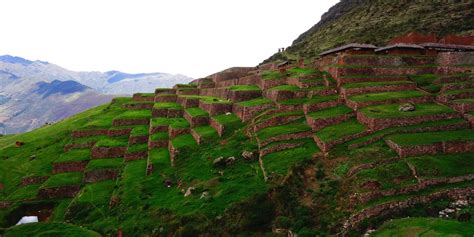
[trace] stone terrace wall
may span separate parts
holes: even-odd
[[[176,102],[178,97],[179,96],[172,94],[174,95],[161,95],[161,96],[159,95],[155,96],[155,100],[153,100],[157,103],[164,102],[173,103],[171,102]]]
[[[237,115],[243,122],[246,122],[252,118],[260,112],[272,108],[274,105],[271,103],[267,104],[249,107],[245,107],[238,104],[233,104],[233,113]]]
[[[385,104],[409,103],[422,104],[431,103],[434,99],[435,98],[431,95],[426,95],[424,96],[407,98],[393,99],[382,100],[370,101],[354,101],[350,100],[350,99],[346,100],[346,105],[354,110],[356,110],[360,108],[374,105]]]
[[[183,117],[187,120],[192,128],[200,126],[203,126],[209,124],[209,117],[192,117],[189,113],[185,112]]]
[[[259,155],[261,157],[263,157],[269,154],[285,150],[291,149],[302,146],[304,143],[302,142],[300,143],[285,143],[274,145],[268,148],[263,148],[265,149],[260,150]]]
[[[429,121],[435,121],[447,119],[459,118],[462,116],[457,113],[447,113],[430,115],[416,116],[403,117],[389,118],[372,118],[367,116],[358,110],[357,115],[357,120],[361,123],[365,125],[371,130],[380,130],[391,127],[407,126]]]
[[[64,152],[67,152],[73,149],[79,149],[92,148],[95,144],[96,143],[95,141],[91,141],[91,142],[82,143],[74,144],[68,144],[64,146]]]
[[[21,186],[26,186],[34,184],[41,184],[45,182],[49,177],[50,176],[31,176],[29,177],[25,177],[22,179]]]
[[[214,128],[217,132],[220,137],[222,137],[225,131],[225,126],[221,124],[216,120],[214,119],[216,118],[211,118],[210,121],[210,126]]]
[[[259,84],[256,85],[259,86],[261,90],[267,90],[274,87],[287,84],[287,83],[286,79],[282,79],[264,80],[262,79]]]
[[[432,179],[426,179],[415,185],[404,187],[397,189],[392,189],[380,191],[375,191],[366,193],[358,194],[351,195],[350,200],[352,206],[356,204],[363,204],[367,203],[372,200],[384,197],[402,195],[420,191],[433,186],[445,184],[451,184],[458,183],[466,181],[474,180],[474,173],[469,175],[453,177],[447,177]]]
[[[306,117],[307,123],[312,129],[313,132],[318,131],[328,126],[335,125],[350,119],[351,118],[355,116],[355,112],[349,112],[351,113],[344,114],[339,116],[321,119],[316,119],[308,116]]]
[[[427,155],[434,155],[440,153],[444,153],[448,154],[455,153],[464,153],[474,151],[474,141],[457,141],[439,142],[431,144],[420,145],[406,146],[401,146],[397,144],[390,140],[386,140],[386,144],[398,154],[402,158],[414,156]]]
[[[73,131],[71,135],[73,138],[77,138],[95,136],[99,136],[104,135],[104,136],[108,134],[108,129],[95,129],[91,130],[79,130]]]
[[[373,93],[380,92],[398,91],[409,90],[415,90],[417,87],[415,83],[410,84],[388,85],[372,86],[356,88],[349,88],[341,87],[340,90],[340,94],[344,99],[348,96],[359,94]]]
[[[125,104],[124,103],[123,108],[130,110],[142,110],[149,109],[153,108],[153,103],[136,103],[134,104]]]
[[[430,65],[435,63],[435,57],[430,57],[408,56],[391,56],[369,55],[359,56],[347,55],[343,55],[337,58],[339,65],[353,65],[373,67],[399,66],[407,66],[426,65]]]
[[[394,201],[367,208],[351,216],[344,224],[343,236],[347,236],[349,230],[357,228],[360,223],[365,220],[370,218],[387,216],[392,213],[412,207],[418,204],[426,204],[442,198],[459,199],[466,199],[470,195],[474,194],[474,187],[469,187],[461,189],[456,189],[441,191],[428,195],[412,197],[402,201]]]
[[[344,137],[328,142],[325,142],[318,137],[317,136],[313,136],[314,141],[323,152],[327,152],[333,147],[337,145],[342,144],[348,141],[352,140],[365,136],[369,135],[372,132],[368,131],[367,131],[359,133],[355,134],[354,134]]]
[[[255,133],[265,128],[281,125],[283,125],[299,119],[305,116],[301,115],[291,115],[289,116],[279,116],[273,117],[264,121],[254,125],[253,128],[253,130]]]
[[[83,161],[79,161],[65,162],[54,163],[52,164],[53,168],[52,173],[54,174],[70,172],[80,172],[84,171],[89,161],[87,160]]]
[[[342,103],[342,100],[340,99],[336,100],[311,104],[304,104],[303,106],[303,110],[305,114],[306,114],[314,112],[328,108],[335,107]]]
[[[131,134],[132,128],[121,128],[119,129],[112,129],[108,131],[107,136],[112,137],[123,136],[127,136]]]
[[[280,141],[291,140],[309,138],[313,136],[313,135],[312,131],[304,131],[306,132],[302,132],[287,134],[283,134],[276,136],[270,138],[263,141],[257,138],[257,141],[260,148],[261,148],[271,143]]]
[[[230,103],[207,103],[203,101],[200,101],[199,104],[199,108],[200,108],[208,112],[210,116],[216,116],[214,115],[224,114],[228,112],[232,112],[232,104]]]
[[[220,72],[214,74],[209,76],[209,78],[212,78],[213,82],[217,83],[217,82],[240,78],[248,75],[248,74],[257,69],[254,67],[233,67],[235,68],[230,68]]]
[[[199,105],[199,99],[195,98],[178,97],[177,102],[177,103],[181,105],[185,108],[198,107]]]
[[[113,122],[113,126],[123,126],[140,125],[146,125],[149,123],[149,119],[147,118],[138,118],[134,119],[114,119]]]
[[[114,169],[99,169],[101,170],[96,170],[87,172],[85,173],[84,182],[89,183],[94,183],[105,180],[110,180],[115,179],[118,177],[119,173],[119,171]]]
[[[91,156],[93,159],[110,158],[117,158],[124,157],[126,151],[126,147],[93,147],[92,150]]]
[[[143,136],[130,136],[129,139],[129,145],[139,144],[143,144],[148,142],[149,136],[147,135]]]
[[[80,191],[80,187],[79,185],[76,185],[72,186],[66,186],[51,188],[46,188],[40,189],[38,193],[38,197],[41,199],[55,199],[68,198],[72,198],[76,196],[76,194]]]
[[[168,147],[169,140],[157,140],[155,141],[149,141],[148,144],[148,149],[150,150],[154,148],[164,148]]]
[[[446,103],[451,100],[462,99],[474,98],[474,91],[466,91],[456,94],[441,94],[436,97],[436,99],[444,103]]]
[[[136,101],[145,102],[152,102],[154,101],[154,97],[152,96],[142,96],[142,95],[138,93],[139,94],[134,94],[132,98],[132,100]]]
[[[229,91],[227,99],[228,99],[233,102],[238,102],[250,100],[262,97],[262,91]]]
[[[439,53],[436,60],[436,64],[443,66],[459,65],[472,64],[473,64],[474,60],[474,52],[441,52],[443,53]]]
[[[173,128],[169,127],[168,133],[169,139],[172,139],[180,135],[185,134],[189,134],[190,132],[190,128]]]
[[[200,93],[201,96],[210,96],[215,97],[227,99],[228,91],[230,91],[226,88],[213,88],[209,89],[202,89]]]

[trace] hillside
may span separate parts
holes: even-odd
[[[341,2],[332,7],[328,12],[323,15],[320,22],[299,36],[283,54],[276,54],[264,62],[287,58],[294,59],[300,56],[307,58],[315,57],[321,52],[334,47],[349,43],[369,43],[377,45],[383,45],[396,36],[405,34],[409,32],[435,33],[441,36],[449,34],[474,34],[474,3],[470,1],[416,1],[356,0],[341,0]]]
[[[118,95],[129,95],[140,91],[151,92],[157,87],[171,87],[175,84],[188,82],[192,79],[181,75],[172,75],[164,73],[148,73],[130,74],[117,71],[101,72],[76,72],[68,70],[54,64],[42,61],[33,61],[19,57],[4,55],[0,57],[0,134],[8,134],[25,132],[41,126],[47,123],[55,122],[77,113],[98,105],[109,102],[114,97]]]

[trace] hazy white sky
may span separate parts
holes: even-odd
[[[82,71],[99,71],[118,70],[131,73],[146,72],[156,72],[179,73],[198,78],[232,66],[253,66],[275,53],[278,48],[287,46],[302,33],[318,22],[321,15],[339,1],[337,0],[198,0],[1,0],[0,5],[0,55],[7,54],[23,57],[32,60],[42,60],[54,63],[71,70]]]

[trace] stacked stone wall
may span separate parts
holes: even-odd
[[[199,107],[200,108],[208,112],[210,116],[213,116],[223,114],[230,112],[232,112],[232,104],[230,103],[208,103],[200,100]]]
[[[259,146],[259,147],[263,147],[271,143],[280,141],[291,140],[300,139],[309,138],[313,136],[313,133],[310,131],[307,131],[303,132],[293,133],[287,134],[283,134],[276,136],[272,137],[262,141],[259,139],[257,139]]]
[[[50,176],[31,176],[29,177],[25,177],[22,179],[21,186],[26,186],[34,184],[41,184],[45,182],[49,177]]]
[[[410,84],[388,85],[372,86],[356,88],[349,88],[341,87],[340,90],[340,94],[343,98],[347,98],[347,96],[370,93],[385,92],[396,91],[415,90],[417,87],[415,83]]]
[[[126,151],[126,147],[93,147],[92,150],[91,155],[92,159],[112,158],[115,158],[124,157]]]
[[[89,171],[85,173],[84,182],[89,183],[94,183],[106,180],[112,180],[117,178],[119,174],[119,171],[115,169],[98,169],[100,170]]]
[[[406,146],[401,146],[390,140],[386,140],[386,144],[393,150],[402,158],[415,156],[426,155],[433,155],[441,153],[449,154],[458,153],[463,153],[470,152],[474,150],[474,141],[452,141],[440,142],[429,144],[418,145]]]
[[[135,119],[114,119],[113,122],[113,126],[124,126],[141,125],[148,125],[149,121],[149,118],[137,118]]]
[[[73,186],[66,186],[50,188],[44,188],[40,189],[38,193],[38,197],[41,199],[53,199],[72,198],[76,196],[76,194],[80,191],[80,187],[79,185],[75,185]]]
[[[370,131],[365,131],[363,132],[354,134],[347,136],[328,142],[326,142],[320,139],[319,137],[315,136],[313,137],[315,142],[318,146],[323,152],[329,152],[329,150],[333,147],[337,145],[342,144],[348,141],[356,139],[361,137],[366,136],[370,134]]]
[[[274,105],[270,103],[268,104],[266,104],[249,107],[245,107],[238,104],[234,104],[233,107],[233,113],[237,115],[243,122],[246,122],[252,118],[259,113],[265,110],[272,108]]]
[[[87,160],[83,161],[79,161],[63,162],[57,162],[52,164],[53,167],[52,172],[54,174],[70,172],[81,172],[85,170],[87,165],[89,161]]]
[[[366,107],[374,105],[387,104],[397,104],[407,103],[424,104],[433,102],[434,97],[431,95],[424,95],[426,96],[413,97],[409,98],[389,99],[385,100],[367,101],[353,101],[349,99],[346,100],[346,105],[354,110],[358,110],[359,108]]]
[[[349,113],[338,116],[327,118],[316,119],[309,116],[306,117],[307,123],[312,129],[313,133],[314,132],[318,131],[328,126],[334,125],[346,121],[355,116],[355,112],[350,112],[352,113]]]
[[[71,135],[73,138],[77,138],[95,136],[99,136],[104,135],[104,136],[108,134],[108,129],[96,129],[92,130],[79,130],[73,131]]]

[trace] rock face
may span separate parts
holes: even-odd
[[[357,42],[362,43],[369,42],[377,44],[384,44],[396,36],[415,31],[421,31],[420,33],[440,32],[441,35],[470,33],[469,25],[474,25],[474,20],[472,17],[473,2],[452,1],[448,2],[440,1],[430,1],[426,2],[414,1],[381,1],[359,0],[341,0],[339,3],[329,9],[329,11],[322,16],[320,22],[315,25],[307,31],[300,35],[286,51],[285,53],[312,57],[327,49],[333,48],[344,44]],[[282,54],[276,53],[267,62],[276,59],[285,59]],[[423,15],[423,21],[415,20],[419,15]],[[457,19],[464,19],[462,22]]]
[[[412,103],[408,103],[404,104],[399,107],[399,111],[404,112],[408,112],[415,111],[416,109],[415,105]]]

